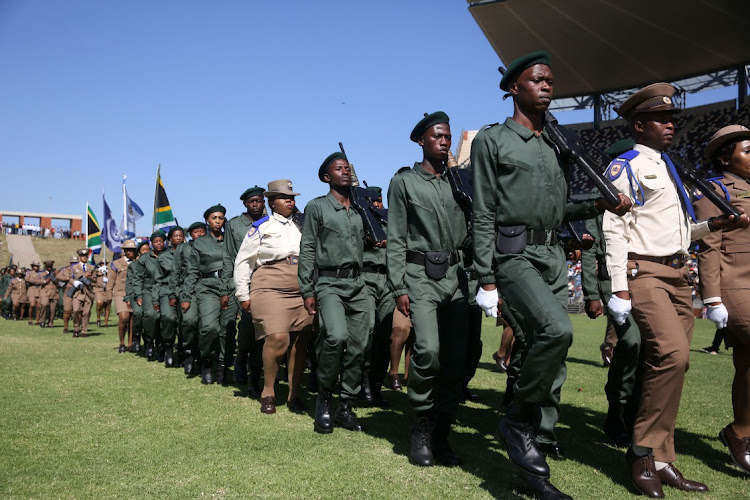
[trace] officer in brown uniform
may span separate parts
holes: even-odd
[[[63,283],[63,334],[69,333],[68,325],[73,312],[73,303],[72,294],[68,292],[73,286],[70,280],[72,273],[72,266],[78,262],[77,256],[70,256],[69,266],[65,266],[57,272],[56,277],[59,283]]]
[[[93,273],[96,267],[92,264],[88,263],[89,248],[82,248],[77,251],[79,262],[71,266],[71,277],[68,282],[73,285],[74,289],[72,296],[73,302],[73,316],[74,330],[73,337],[87,337],[90,312],[94,297],[92,286]]]
[[[634,149],[611,161],[606,174],[616,187],[634,200],[632,212],[621,216],[605,213],[602,227],[607,249],[607,267],[613,289],[608,308],[617,324],[624,324],[630,311],[641,332],[644,366],[641,398],[632,437],[633,444],[626,456],[634,486],[643,494],[656,498],[663,498],[663,484],[685,491],[708,491],[707,485],[684,478],[673,463],[676,459],[674,440],[675,425],[689,356],[689,346],[694,327],[691,288],[688,282],[686,259],[691,240],[701,239],[713,231],[747,226],[750,221],[745,214],[737,220],[723,216],[699,222],[673,160],[664,151],[671,145],[674,135],[673,114],[680,111],[671,103],[675,88],[667,83],[657,83],[644,88],[629,98],[616,111],[628,121],[635,144]]]
[[[28,324],[32,325],[34,322],[35,317],[38,324],[41,316],[40,297],[41,289],[45,282],[44,277],[47,273],[40,271],[41,264],[37,259],[30,264],[32,269],[26,272],[25,277],[27,288],[27,295],[29,303],[29,319]]]
[[[101,326],[101,317],[104,316],[104,326],[107,327],[110,313],[111,298],[106,290],[106,285],[108,281],[108,271],[107,262],[104,258],[96,268],[96,269],[93,275],[93,287],[96,306],[97,326]]]
[[[118,353],[128,352],[132,346],[133,330],[131,318],[132,318],[132,309],[125,300],[126,292],[125,288],[129,264],[135,260],[137,250],[135,240],[128,240],[122,243],[121,248],[123,252],[123,256],[111,263],[108,275],[108,281],[106,284],[106,291],[112,298],[118,318],[119,349]],[[127,344],[125,344],[125,339],[127,333]]]
[[[22,319],[23,309],[23,299],[26,295],[26,282],[23,276],[17,272],[9,284],[8,289],[6,292],[6,297],[9,295],[12,301],[13,315],[14,320]]]
[[[726,345],[733,348],[733,357],[735,372],[731,395],[733,410],[733,421],[719,432],[719,437],[723,444],[728,447],[732,461],[746,473],[750,473],[750,230],[737,229],[717,231],[703,238],[698,255],[701,295],[708,308],[707,317],[716,323],[716,327],[724,331]],[[716,132],[706,146],[705,157],[713,162],[714,170],[722,172],[722,176],[711,180],[716,185],[716,191],[733,205],[750,214],[750,130],[742,125],[730,125]],[[694,204],[698,218],[718,217],[722,213],[703,196]]]
[[[54,267],[54,261],[49,260],[44,262],[46,276],[44,278],[45,283],[42,287],[40,295],[41,312],[42,311],[40,324],[41,328],[52,327],[56,309],[59,298],[59,291],[58,282],[55,276]]]

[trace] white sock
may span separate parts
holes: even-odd
[[[657,471],[661,470],[668,466],[670,464],[668,463],[659,461],[655,461],[655,467]]]
[[[644,447],[633,444],[632,447],[633,453],[637,456],[641,457],[643,456],[650,455],[651,453],[651,448]]]

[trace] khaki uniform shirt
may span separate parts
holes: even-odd
[[[25,279],[17,276],[10,281],[9,287],[7,292],[10,296],[13,302],[25,302],[23,300],[26,296],[26,283]]]
[[[81,276],[86,276],[89,280],[93,280],[93,275],[96,269],[93,264],[79,262],[70,266],[71,276],[68,281],[72,287],[74,281],[78,280]],[[81,294],[85,293],[89,298],[93,299],[94,296],[92,287],[85,285],[73,293],[73,298],[75,298]]]
[[[112,294],[113,297],[125,297],[126,293],[125,289],[128,269],[131,263],[131,262],[127,257],[123,256],[110,264],[110,271],[108,274],[108,282],[106,286],[107,292]]]
[[[59,295],[59,290],[57,280],[55,274],[47,271],[44,271],[48,274],[45,277],[45,283],[42,287],[42,291],[41,296],[46,297],[51,300],[57,300]]]
[[[251,278],[254,271],[259,267],[267,263],[281,260],[294,256],[299,256],[301,233],[294,222],[292,217],[286,218],[273,212],[266,220],[259,224],[252,224],[238,251],[234,264],[234,279],[236,286],[236,297],[241,302],[249,300]]]
[[[612,293],[629,290],[626,276],[628,253],[657,257],[665,257],[677,254],[686,254],[691,240],[701,238],[710,232],[705,221],[699,224],[692,224],[684,211],[679,194],[660,152],[644,145],[636,144],[634,148],[640,154],[629,162],[633,176],[641,188],[634,183],[632,189],[629,175],[625,170],[616,175],[610,175],[613,184],[623,193],[631,197],[634,202],[632,211],[621,217],[610,212],[604,213],[603,224],[603,233],[606,240],[608,273],[612,281]],[[643,205],[636,205],[634,201],[644,199]]]
[[[705,303],[721,302],[721,289],[750,289],[750,229],[734,229],[732,230],[719,230],[704,236],[698,254],[701,294]],[[719,182],[725,186],[729,195],[729,201],[733,205],[744,209],[745,213],[750,213],[750,183],[746,180],[726,172]],[[721,211],[704,196],[695,203],[696,216],[701,219],[722,215]],[[725,192],[716,185],[716,192],[725,197]]]

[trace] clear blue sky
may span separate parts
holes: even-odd
[[[183,226],[200,219],[205,208],[221,201],[232,217],[243,210],[238,196],[248,187],[281,178],[292,179],[300,206],[328,190],[317,178],[318,164],[342,142],[361,179],[385,188],[396,169],[422,159],[418,148],[407,136],[424,112],[443,110],[450,114],[455,150],[461,130],[503,120],[511,111],[510,101],[502,102],[497,67],[500,62],[461,0],[314,1],[164,0],[160,1],[2,0],[0,6],[0,167],[4,183],[11,180],[22,189],[3,188],[0,208],[7,210],[83,214],[88,199],[102,222],[102,190],[118,221],[122,217],[121,177],[127,174],[129,194],[146,213],[138,224],[138,234],[150,234],[156,169],[161,163],[163,180],[175,215]],[[575,121],[591,120],[590,113]]]

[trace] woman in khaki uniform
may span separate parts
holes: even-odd
[[[93,273],[93,281],[94,297],[96,306],[97,326],[101,327],[101,319],[104,315],[104,327],[108,326],[111,304],[111,295],[106,291],[106,287],[108,280],[108,269],[107,262],[104,258]]]
[[[59,288],[53,267],[55,261],[44,261],[46,275],[44,279],[45,283],[42,287],[40,294],[41,314],[40,326],[43,328],[48,327],[53,327],[53,322],[57,305],[59,298]]]
[[[133,310],[126,302],[126,284],[128,268],[130,264],[134,261],[137,253],[135,240],[126,240],[121,247],[124,255],[111,263],[106,286],[106,292],[114,303],[116,312],[118,316],[119,354],[132,350],[133,332],[133,326],[131,320]],[[127,336],[127,346],[126,343],[126,334]]]
[[[24,318],[23,317],[24,300],[26,296],[26,283],[23,274],[18,272],[10,282],[5,296],[11,296],[13,311],[13,317],[14,321]]]
[[[290,411],[301,412],[305,410],[298,395],[305,359],[308,338],[312,328],[313,317],[307,313],[299,289],[297,276],[301,231],[295,219],[295,197],[299,194],[292,191],[292,183],[286,179],[269,182],[268,190],[262,194],[268,198],[272,213],[252,224],[237,254],[234,273],[237,297],[242,308],[251,314],[255,325],[256,340],[265,339],[263,350],[264,386],[261,396],[261,412],[268,414],[275,413],[275,384],[280,362],[284,356],[288,356],[289,390],[287,401]]]
[[[69,265],[64,267],[57,273],[56,278],[60,283],[64,283],[63,294],[63,334],[69,333],[68,325],[73,311],[73,299],[68,293],[73,284],[69,282],[72,275],[71,269],[78,261],[77,255],[70,257]]]
[[[701,291],[704,302],[708,306],[707,317],[716,323],[718,329],[724,328],[726,345],[732,347],[735,372],[732,388],[732,402],[735,420],[720,431],[719,437],[723,444],[728,447],[732,461],[746,473],[750,475],[750,230],[744,229],[714,231],[703,238],[698,257]],[[723,172],[723,176],[713,180],[717,191],[734,205],[750,214],[750,129],[740,125],[731,125],[717,131],[706,146],[705,155],[713,164],[715,170]],[[720,211],[704,197],[695,203],[696,216],[700,219],[721,215]]]

